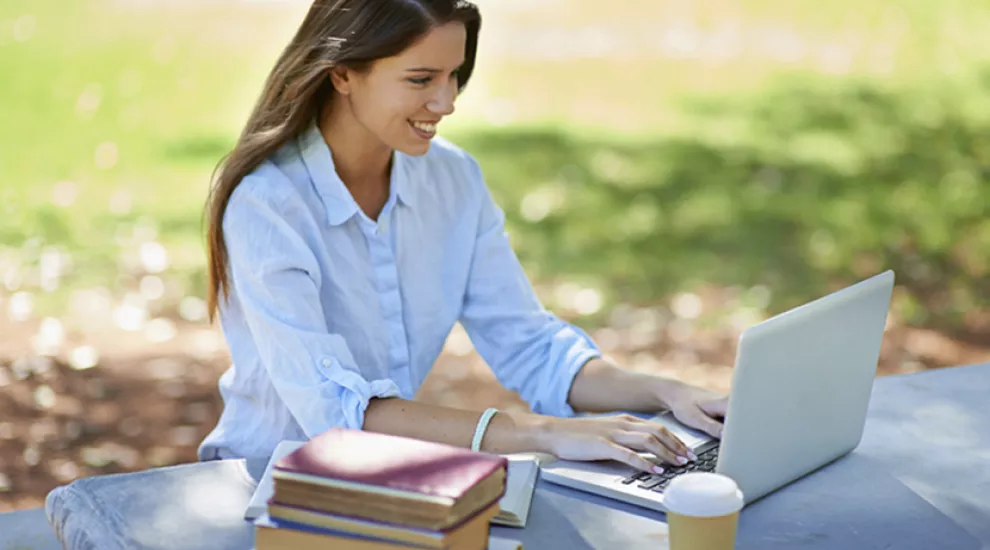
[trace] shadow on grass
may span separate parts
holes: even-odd
[[[535,279],[563,276],[592,279],[620,301],[651,302],[701,283],[768,287],[772,292],[771,311],[780,311],[887,268],[896,270],[900,289],[898,313],[909,322],[946,331],[969,341],[985,341],[990,331],[985,312],[990,306],[990,183],[990,118],[970,107],[990,97],[990,78],[966,88],[948,89],[939,96],[921,92],[896,94],[860,85],[790,86],[753,99],[696,106],[699,127],[688,136],[624,142],[577,136],[553,129],[498,130],[460,135],[455,140],[480,160],[491,188],[506,212],[515,249]]]
[[[691,130],[663,138],[622,140],[603,136],[586,136],[560,129],[475,129],[454,139],[478,158],[500,205],[506,210],[513,243],[533,281],[585,279],[602,289],[613,302],[652,303],[705,284],[768,288],[771,292],[770,312],[786,309],[888,268],[898,273],[897,315],[908,322],[978,343],[990,339],[990,113],[990,70],[961,83],[891,91],[851,81],[811,81],[776,87],[755,96],[711,99],[688,106]],[[0,228],[0,240],[18,243],[29,235],[73,249],[95,250],[94,242],[111,243],[119,225],[113,218],[92,221],[100,237],[78,231],[55,206],[24,214],[9,235]],[[164,150],[163,163],[214,162],[227,152],[224,137],[190,136]],[[201,210],[156,220],[164,239],[201,244]],[[79,254],[79,270],[111,278],[116,250],[109,244],[104,250]],[[181,281],[184,294],[205,295],[203,266],[188,261]]]

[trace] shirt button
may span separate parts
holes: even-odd
[[[331,364],[331,360],[327,359],[323,359],[322,362],[323,366],[328,367],[330,367],[332,363]]]
[[[387,224],[383,223],[379,225],[377,230],[377,234],[380,235],[384,234],[387,230]]]

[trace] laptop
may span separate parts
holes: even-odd
[[[664,474],[644,473],[617,461],[588,462],[557,460],[543,465],[540,476],[546,481],[663,512],[663,491],[674,477],[690,471],[713,471],[730,477],[739,485],[748,504],[848,454],[859,444],[864,430],[868,404],[874,380],[894,282],[893,271],[885,272],[773,317],[746,330],[739,338],[730,399],[721,441],[680,424],[669,412],[649,417],[664,425],[688,446],[699,459],[679,468],[664,464]]]

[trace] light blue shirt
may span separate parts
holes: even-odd
[[[230,302],[221,302],[220,321],[234,364],[220,378],[219,387],[225,406],[218,424],[200,446],[199,457],[269,457],[280,440],[306,440],[334,426],[361,429],[370,398],[395,396],[411,400],[436,361],[454,323],[459,321],[502,385],[518,392],[537,414],[573,416],[567,398],[573,380],[582,365],[601,353],[587,334],[543,309],[506,237],[503,211],[494,203],[477,164],[469,154],[440,138],[434,139],[428,153],[418,158],[394,152],[389,198],[376,222],[364,214],[336,173],[331,154],[315,122],[245,178],[232,194],[223,223],[229,258]]]

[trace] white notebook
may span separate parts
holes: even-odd
[[[254,493],[245,512],[245,519],[253,520],[262,515],[267,511],[267,502],[273,496],[274,492],[272,477],[272,472],[273,466],[278,460],[303,446],[306,442],[298,441],[290,441],[286,440],[279,443],[274,451],[272,456]]]
[[[516,527],[525,527],[528,517],[533,495],[537,481],[541,463],[547,461],[547,455],[532,453],[521,453],[517,454],[506,455],[509,461],[506,491],[499,503],[501,510],[490,522],[494,524]]]
[[[553,457],[537,453],[519,453],[505,456],[509,459],[506,491],[499,503],[502,511],[493,519],[491,523],[515,527],[522,527],[526,524],[539,471],[539,465]],[[267,503],[274,493],[272,478],[272,470],[275,462],[304,445],[302,441],[283,441],[278,444],[250,501],[244,515],[245,519],[253,520],[267,512]]]

